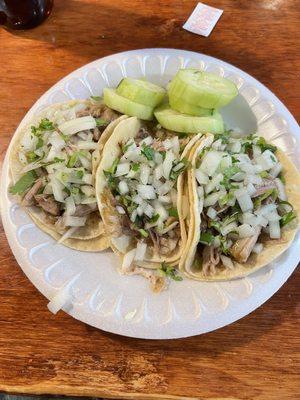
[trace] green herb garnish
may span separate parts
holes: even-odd
[[[144,229],[140,229],[138,230],[141,235],[146,238],[149,236],[148,231],[147,233]]]
[[[233,193],[230,192],[220,198],[218,202],[221,207],[227,204],[229,201],[234,199],[234,197]]]
[[[281,217],[280,222],[280,226],[282,227],[288,224],[297,217],[295,212],[293,211],[291,211],[287,213]]]
[[[170,217],[174,217],[178,219],[179,215],[178,217],[178,213],[177,209],[178,208],[172,207],[168,209],[168,212]]]
[[[20,195],[24,193],[31,187],[32,187],[35,182],[37,178],[37,173],[33,170],[29,171],[22,176],[11,188],[10,186],[9,192],[15,195],[15,194],[19,194]]]
[[[149,223],[153,223],[157,222],[158,218],[159,220],[160,215],[157,213],[156,215],[155,213],[153,217],[149,219]]]
[[[108,125],[109,121],[106,120],[101,118],[97,118],[95,119],[96,121],[96,126],[99,127],[105,126]]]
[[[85,173],[81,170],[77,170],[79,171],[76,171],[76,176],[78,179],[82,179],[84,174]]]
[[[133,163],[131,167],[132,171],[136,172],[139,171],[140,167],[140,164],[138,163]]]
[[[78,159],[78,153],[76,152],[74,152],[69,158],[67,165],[67,167],[72,168],[74,167]]]
[[[99,96],[90,96],[91,99],[97,101],[101,101],[101,97]]]
[[[170,266],[164,262],[163,262],[158,270],[161,274],[170,278],[174,280],[175,281],[182,281],[183,279],[181,276],[177,275],[177,270],[174,268]]]
[[[263,137],[259,137],[256,143],[256,144],[262,151],[262,152],[266,150],[270,150],[272,152],[276,152],[277,148],[277,147],[266,142],[266,141]],[[274,161],[276,161],[275,158]]]
[[[261,206],[262,202],[268,198],[270,195],[278,197],[277,196],[278,193],[276,189],[267,189],[266,192],[256,198],[254,202],[254,208],[257,208]]]
[[[142,146],[141,152],[147,159],[148,160],[150,161],[154,159],[154,149],[149,146],[148,146],[144,144]]]
[[[208,232],[204,232],[202,233],[201,233],[199,242],[206,245],[211,245],[214,241],[215,238],[212,233]]]

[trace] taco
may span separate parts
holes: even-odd
[[[300,173],[283,152],[256,135],[242,136],[233,132],[217,135],[208,134],[197,143],[190,153],[191,168],[188,172],[188,188],[191,207],[190,216],[190,229],[180,266],[180,270],[193,279],[208,281],[226,280],[245,276],[263,267],[275,259],[291,245],[297,231],[300,211]]]
[[[96,192],[100,213],[107,232],[111,239],[111,246],[114,251],[123,258],[121,271],[125,273],[133,273],[134,266],[156,269],[163,263],[173,266],[178,264],[186,239],[186,228],[185,221],[189,208],[187,204],[188,199],[184,192],[185,184],[184,178],[188,164],[187,157],[191,148],[200,139],[201,135],[196,135],[191,139],[187,137],[179,138],[171,132],[163,129],[158,125],[143,123],[134,116],[119,123],[104,147],[103,154],[96,175]]]
[[[80,250],[91,251],[99,251],[108,247],[108,242],[104,232],[104,227],[100,217],[95,196],[94,181],[95,172],[100,159],[103,146],[119,122],[128,117],[120,115],[107,107],[100,102],[91,98],[87,100],[76,100],[49,106],[31,120],[29,124],[17,131],[13,139],[9,162],[11,175],[13,182],[9,189],[10,193],[16,196],[21,204],[40,228],[60,242],[69,247]]]

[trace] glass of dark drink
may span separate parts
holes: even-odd
[[[50,15],[53,5],[53,0],[0,0],[0,24],[3,24],[10,28],[15,29],[28,29],[33,28],[40,24]]]

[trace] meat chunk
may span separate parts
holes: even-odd
[[[167,237],[168,238],[162,237],[159,242],[160,242],[160,254],[164,255],[168,255],[176,248],[178,241],[178,239],[177,238],[173,238]]]
[[[25,195],[22,201],[22,205],[27,206],[33,205],[35,202],[34,196],[36,195],[43,185],[43,182],[41,178],[39,178],[35,183],[28,191]]]
[[[118,118],[119,116],[119,114],[113,110],[107,107],[105,107],[100,116],[104,119],[110,122]]]
[[[238,262],[245,263],[248,259],[256,243],[261,232],[261,228],[262,227],[258,226],[255,229],[255,235],[252,236],[247,238],[239,239],[235,242],[231,249],[231,253],[232,255]]]
[[[204,275],[214,274],[216,271],[216,266],[219,264],[220,260],[220,256],[218,250],[212,246],[205,246],[203,252],[203,260],[202,264],[203,272]]]
[[[90,214],[96,210],[97,209],[97,205],[95,204],[89,204],[91,205],[83,204],[79,204],[81,205],[77,205],[76,208],[75,213],[72,215],[78,217],[82,217]]]
[[[93,128],[93,140],[97,142],[99,141],[101,134],[101,133],[98,127],[97,126],[94,130]]]
[[[42,208],[45,212],[54,216],[59,216],[61,211],[60,207],[60,203],[56,201],[52,195],[38,194],[40,195],[35,195],[34,197],[38,206]]]

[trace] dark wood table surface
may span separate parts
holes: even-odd
[[[51,315],[46,308],[47,300],[33,287],[16,262],[1,227],[0,235],[0,390],[13,393],[62,394],[130,399],[134,398],[181,399],[300,399],[299,293],[300,273],[295,273],[281,289],[267,303],[245,318],[220,330],[201,336],[179,340],[162,341],[136,340],[105,333],[77,321],[62,312],[55,316]],[[139,0],[102,0],[56,0],[52,15],[44,24],[33,30],[12,32],[0,28],[0,144],[2,158],[13,133],[24,114],[41,95],[58,80],[75,69],[95,59],[124,50],[152,47],[172,47],[197,51],[223,59],[248,72],[270,88],[286,105],[299,121],[300,115],[300,90],[299,83],[300,61],[300,0],[205,0],[211,5],[224,9],[224,14],[208,39],[181,29],[197,2],[181,0]]]

